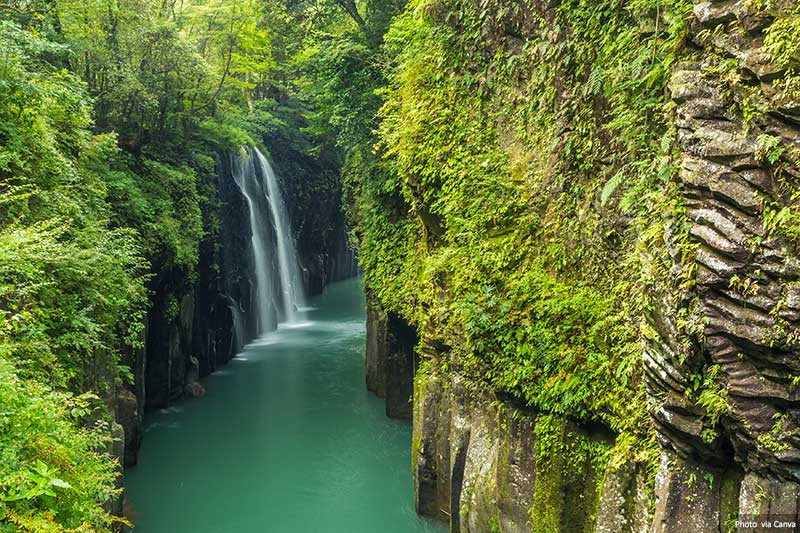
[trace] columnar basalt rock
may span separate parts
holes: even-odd
[[[601,428],[589,428],[567,420],[545,415],[502,401],[490,394],[476,394],[458,374],[446,374],[429,367],[419,373],[415,381],[412,456],[416,508],[419,513],[449,523],[452,532],[523,532],[538,531],[644,533],[651,524],[649,509],[651,498],[645,466],[632,462],[621,465],[605,465],[605,453],[614,443],[614,434]],[[542,415],[549,421],[544,436],[537,435],[537,423]],[[537,438],[546,438],[549,452],[538,456]]]
[[[417,332],[404,318],[394,313],[384,311],[377,300],[370,295],[368,290],[367,307],[366,377],[367,388],[378,396],[386,399],[386,413],[388,417],[407,420],[412,419],[412,405],[411,401],[414,391],[413,382],[418,360],[415,350],[418,340]]]
[[[151,407],[162,407],[183,396],[186,379],[187,366],[189,362],[194,311],[194,299],[192,294],[184,294],[177,306],[177,315],[173,320],[169,320],[159,312],[151,314],[148,330],[150,334],[147,345],[146,384],[146,404]]]
[[[449,392],[446,381],[441,375],[424,373],[417,376],[415,380],[415,394],[413,416],[412,461],[412,473],[414,480],[415,506],[418,513],[445,522],[450,522],[450,447],[448,442],[450,422],[450,405],[448,399]]]
[[[737,516],[781,514],[797,518],[796,494],[800,483],[800,442],[797,431],[800,420],[800,402],[795,379],[800,373],[800,349],[792,339],[800,325],[800,264],[796,243],[765,226],[765,204],[782,205],[786,200],[779,181],[800,177],[796,148],[800,140],[800,121],[796,105],[784,101],[779,82],[785,73],[770,63],[763,47],[765,31],[772,19],[755,11],[754,3],[745,1],[696,2],[686,60],[675,67],[670,93],[676,106],[681,191],[686,220],[676,220],[668,230],[675,285],[655,296],[651,323],[659,336],[645,342],[644,359],[653,421],[664,453],[657,484],[657,513],[654,531],[718,531]],[[687,479],[727,479],[738,495],[738,510],[715,482],[713,490],[690,489]],[[768,161],[764,144],[775,138],[786,148],[780,162]],[[746,122],[743,110],[754,101],[761,101],[769,110],[758,118]],[[771,507],[763,497],[764,491],[774,493],[779,503]],[[687,241],[677,245],[685,233]]]
[[[385,366],[386,362],[387,335],[386,314],[375,297],[367,290],[366,348],[366,381],[367,389],[381,398],[386,398]]]
[[[418,340],[418,335],[413,326],[400,316],[390,312],[387,316],[386,353],[385,372],[386,394],[386,413],[388,417],[408,420],[412,419],[412,402],[414,377],[418,360],[415,350]]]

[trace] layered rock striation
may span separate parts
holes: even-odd
[[[436,305],[452,296],[444,274],[430,281],[435,298],[414,312],[424,317],[413,355],[398,348],[393,328],[412,326],[400,316],[385,312],[372,293],[368,299],[367,381],[369,389],[389,398],[400,393],[410,361],[414,368],[412,460],[417,511],[449,523],[451,531],[719,532],[736,530],[736,522],[771,520],[779,524],[800,523],[800,395],[800,270],[798,201],[800,188],[800,108],[796,55],[778,61],[780,32],[790,32],[794,2],[722,1],[687,2],[673,9],[640,13],[640,38],[651,38],[686,12],[686,35],[675,52],[663,101],[667,117],[662,143],[676,173],[657,184],[666,200],[637,222],[654,223],[663,243],[640,245],[643,270],[657,264],[658,277],[647,282],[647,302],[632,320],[641,329],[641,366],[631,388],[644,381],[650,424],[636,439],[642,455],[624,452],[628,435],[615,432],[599,412],[564,417],[532,408],[517,396],[502,393],[463,369],[464,355],[477,350],[449,317],[437,317]],[[523,1],[517,9],[482,5],[475,17],[488,40],[476,46],[482,60],[499,55],[496,48],[512,43],[510,57],[534,41],[543,50],[570,48],[563,40],[581,37],[553,25],[557,6]],[[415,254],[424,255],[446,245],[447,220],[435,220],[412,174],[405,182],[418,214]],[[633,243],[630,221],[603,207],[619,185],[612,179],[574,215],[586,223],[596,211],[612,237]],[[567,61],[569,68],[554,77],[555,101],[568,109],[577,108],[570,83],[587,83],[599,95],[604,73],[572,76],[578,67]],[[612,96],[595,97],[587,112],[603,131]],[[569,139],[576,119],[558,110],[558,134]],[[551,161],[566,158],[564,144],[553,143]],[[614,249],[607,241],[566,246],[568,255],[594,243]],[[429,9],[429,24],[440,24],[437,4]],[[509,24],[489,28],[494,13]],[[407,364],[392,366],[393,355],[402,353]],[[466,27],[442,25],[459,37]],[[536,68],[520,72],[519,87]],[[474,5],[456,3],[471,15]],[[578,185],[565,178],[563,189]],[[530,34],[546,33],[539,41]]]
[[[674,285],[655,296],[651,321],[659,335],[645,342],[644,359],[652,417],[663,455],[656,485],[657,502],[654,531],[718,531],[730,527],[738,517],[767,517],[797,521],[800,472],[800,451],[797,383],[800,367],[797,329],[800,324],[800,268],[796,240],[769,222],[770,213],[791,206],[790,193],[800,173],[796,151],[800,142],[800,109],[782,89],[787,71],[769,62],[764,40],[774,19],[750,2],[695,2],[686,56],[673,70],[670,91],[678,134],[679,179],[686,218],[675,219],[668,230]]]

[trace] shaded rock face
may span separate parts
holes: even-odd
[[[142,439],[143,409],[136,395],[127,388],[123,388],[117,392],[117,399],[116,420],[123,429],[124,441],[124,449],[121,464],[125,467],[134,466],[137,461],[137,455]]]
[[[136,349],[130,350],[122,354],[121,363],[131,369],[133,376],[133,383],[126,383],[116,388],[115,394],[116,402],[114,409],[116,419],[123,429],[124,433],[124,448],[122,466],[127,467],[135,465],[137,461],[137,455],[142,437],[146,379],[145,374],[146,352],[144,344],[147,338],[146,320],[139,340],[142,346]]]
[[[123,487],[124,478],[122,468],[125,449],[125,431],[122,425],[111,422],[109,429],[110,438],[106,446],[105,452],[110,456],[116,459],[118,464],[117,468],[116,489],[121,490]],[[103,507],[106,512],[114,516],[124,516],[123,507],[124,496],[122,494],[103,503]],[[120,524],[115,524],[112,531],[121,531],[122,529]]]
[[[586,428],[562,419],[548,417],[541,436],[537,434],[540,417],[535,413],[490,396],[478,396],[468,393],[460,376],[427,369],[415,379],[412,450],[412,462],[416,508],[419,513],[449,523],[451,532],[528,532],[532,531],[595,532],[646,532],[650,526],[649,504],[651,500],[644,467],[631,462],[617,468],[603,463],[604,452],[613,444],[613,435],[598,428]],[[554,452],[540,457],[537,453],[537,438],[547,439]]]
[[[660,468],[656,480],[656,505],[652,532],[657,533],[671,531],[726,531],[740,518],[738,498],[742,474],[736,469],[711,469],[681,459],[666,451],[662,455]]]
[[[381,398],[386,398],[386,369],[387,329],[387,317],[376,298],[367,290],[367,317],[366,328],[367,332],[366,351],[366,381],[367,389]]]
[[[419,360],[415,350],[419,339],[416,330],[402,317],[394,313],[385,312],[375,298],[371,297],[368,290],[367,321],[366,371],[367,388],[378,396],[386,399],[386,415],[391,418],[412,420],[412,405],[411,401],[414,391],[413,380]]]
[[[800,165],[796,157],[800,131],[797,112],[784,102],[779,85],[784,72],[767,61],[762,42],[771,18],[753,11],[753,2],[696,2],[690,36],[695,58],[677,65],[672,75],[671,96],[676,105],[681,189],[686,212],[685,224],[677,220],[667,231],[675,284],[656,293],[650,321],[659,335],[645,342],[644,359],[652,417],[664,455],[657,481],[655,531],[718,531],[738,515],[772,515],[797,519],[797,497],[800,480],[800,397],[793,377],[800,375],[800,351],[794,338],[800,325],[800,300],[797,283],[800,277],[797,243],[765,225],[765,205],[778,210],[788,202],[781,183],[800,177]],[[732,88],[713,70],[723,58],[732,61],[741,82]],[[763,101],[770,111],[746,125],[742,113],[746,99]],[[765,134],[787,149],[781,156],[780,170],[766,161]],[[692,487],[687,478],[715,480],[711,487]],[[699,401],[702,397],[716,399],[716,404]],[[688,244],[677,244],[685,235]]]
[[[172,301],[173,296],[169,294],[165,296],[165,302],[156,303],[155,310],[149,316],[146,369],[146,407],[163,407],[182,396],[185,383],[186,369],[191,343],[194,308],[194,298],[192,294],[184,294],[178,305],[177,316],[171,320],[163,315],[171,312],[166,310]]]
[[[169,307],[176,301],[176,296],[171,292],[161,295],[156,293],[156,301],[148,317],[145,365],[145,386],[137,391],[144,398],[144,408],[161,408],[182,397],[190,390],[197,392],[197,380],[208,375],[235,355],[238,348],[234,338],[233,316],[223,291],[224,283],[215,267],[219,260],[214,255],[201,253],[198,269],[198,282],[179,298],[176,312]]]
[[[642,533],[649,531],[652,521],[650,510],[653,499],[646,466],[632,461],[621,465],[607,465],[606,452],[614,445],[614,434],[601,426],[590,428],[556,417],[541,415],[485,392],[476,392],[476,387],[451,370],[439,371],[437,365],[450,357],[445,346],[431,339],[421,342],[417,333],[401,316],[385,312],[368,290],[367,323],[366,380],[368,389],[387,399],[387,415],[404,418],[409,398],[413,400],[412,464],[415,506],[418,513],[448,523],[452,532],[523,532],[538,531],[620,533]],[[536,452],[539,437],[545,440],[548,453],[540,457]],[[418,371],[420,356],[427,361],[426,367]],[[416,374],[411,391],[407,389],[412,372]]]
[[[123,356],[123,363],[130,367],[134,375],[134,384],[126,385],[116,393],[115,416],[124,430],[124,466],[134,465],[142,437],[143,414],[147,408],[161,408],[182,397],[203,397],[206,391],[201,380],[229,361],[242,347],[259,334],[255,303],[254,266],[250,247],[249,214],[245,201],[232,176],[232,154],[221,154],[218,159],[215,182],[204,185],[217,196],[209,201],[203,214],[207,233],[200,243],[196,277],[190,280],[183,273],[161,272],[150,285],[154,295],[143,338],[144,348]],[[321,292],[327,283],[357,274],[355,257],[348,247],[343,216],[340,212],[340,189],[335,165],[330,162],[320,162],[293,149],[278,139],[266,139],[274,145],[272,152],[291,209],[293,227],[298,228],[301,262],[305,265],[306,281],[312,292]],[[408,377],[406,404],[410,414],[411,377]]]
[[[355,276],[358,272],[356,256],[349,246],[345,218],[342,208],[342,195],[337,154],[323,151],[316,157],[309,156],[288,139],[278,135],[268,135],[264,140],[283,190],[292,226],[297,236],[297,250],[307,292],[312,295],[321,293],[327,284]]]
[[[206,395],[206,391],[204,387],[200,382],[200,374],[199,361],[194,357],[190,357],[190,366],[186,373],[184,393],[185,396],[191,398],[200,398]]]
[[[413,383],[418,361],[415,350],[418,340],[417,331],[400,316],[391,312],[387,314],[387,339],[385,367],[386,397],[386,413],[388,417],[408,420],[412,419],[412,409]]]
[[[221,286],[221,292],[224,296],[226,307],[238,324],[232,331],[237,338],[231,340],[234,352],[238,351],[244,344],[258,335],[258,318],[256,309],[255,294],[256,289],[255,268],[251,250],[251,238],[248,206],[233,177],[234,156],[230,154],[222,154],[218,162],[218,178],[217,194],[219,202],[220,230],[218,238]]]

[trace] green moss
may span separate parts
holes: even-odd
[[[536,531],[551,532],[560,531],[562,513],[565,503],[565,486],[564,473],[569,471],[569,464],[571,459],[566,452],[565,441],[567,426],[566,421],[552,416],[542,415],[537,418],[535,427],[536,439],[536,469],[533,500],[531,511],[532,523]]]
[[[356,230],[367,283],[386,307],[409,318],[422,332],[452,348],[447,361],[475,387],[510,395],[543,411],[584,419],[599,419],[619,433],[630,434],[637,450],[654,445],[645,407],[638,317],[646,314],[648,289],[670,276],[663,241],[664,220],[670,218],[684,236],[672,154],[676,135],[670,124],[665,89],[685,28],[691,3],[683,1],[666,8],[655,0],[626,5],[567,2],[550,11],[533,2],[497,2],[487,7],[472,0],[414,0],[393,23],[385,41],[388,86],[375,145],[382,159],[347,171],[354,197]],[[640,23],[658,17],[654,32],[640,33]],[[676,243],[686,253],[686,273],[691,271],[689,240]]]
[[[594,530],[598,505],[609,454],[610,444],[602,440],[595,440],[572,423],[552,416],[542,415],[536,419],[536,473],[531,518],[535,531],[561,531],[590,532]]]
[[[562,513],[564,504],[564,490],[563,471],[567,459],[563,453],[563,439],[565,428],[565,423],[555,423],[551,417],[541,417],[536,426],[537,446],[537,456],[533,500],[530,511],[533,530],[545,533],[554,533],[560,531]],[[540,445],[539,438],[544,438],[544,442]]]
[[[741,475],[732,469],[720,478],[720,512],[721,522],[727,533],[734,533],[736,529],[735,525],[736,521],[739,517],[739,494],[741,482]]]
[[[503,533],[500,521],[499,515],[493,515],[490,519],[487,525],[487,529],[489,533]]]

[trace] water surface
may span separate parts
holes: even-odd
[[[185,401],[148,416],[138,466],[126,473],[129,507],[138,533],[324,533],[404,533],[444,531],[439,526],[418,517],[414,512],[410,462],[410,426],[385,418],[383,401],[366,392],[364,381],[365,305],[359,280],[352,280],[331,285],[324,296],[312,300],[306,325],[281,329],[256,341],[228,365],[208,379],[208,395],[202,400]]]

